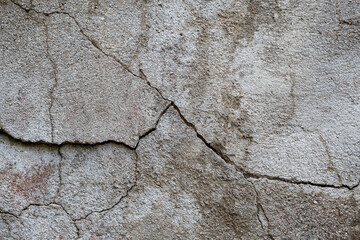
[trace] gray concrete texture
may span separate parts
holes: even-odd
[[[105,239],[307,239],[360,239],[360,2],[356,0],[168,0],[164,1],[150,0],[0,0],[0,239]]]

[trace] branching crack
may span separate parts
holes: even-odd
[[[171,101],[164,109],[160,114],[156,122],[155,127],[152,128],[142,135],[140,136],[138,141],[134,149],[135,150],[136,150],[139,144],[141,139],[145,137],[151,133],[156,130],[160,120],[162,117],[173,104]]]
[[[140,140],[156,130],[160,120],[170,107],[171,105],[178,113],[183,122],[194,131],[199,139],[210,149],[226,163],[232,166],[240,173],[253,185],[256,195],[257,217],[263,229],[267,228],[267,233],[270,239],[273,239],[269,232],[269,221],[259,199],[259,195],[254,185],[249,179],[263,179],[279,181],[299,185],[307,185],[325,188],[346,189],[351,190],[359,186],[360,180],[356,185],[351,187],[343,184],[339,185],[316,183],[308,181],[301,181],[294,179],[288,179],[280,177],[269,176],[260,174],[252,173],[235,164],[229,157],[220,150],[213,146],[201,135],[194,124],[186,119],[177,105],[176,105],[174,100],[167,99],[158,88],[152,85],[140,67],[138,75],[131,71],[127,65],[111,54],[105,52],[97,41],[91,38],[81,27],[81,26],[75,17],[66,12],[56,11],[48,13],[38,12],[30,8],[28,10],[13,0],[10,1],[27,12],[31,11],[48,16],[52,14],[64,14],[71,18],[77,26],[81,34],[97,49],[106,56],[111,58],[121,65],[120,66],[133,76],[144,80],[149,87],[157,92],[164,100],[170,102],[161,113],[157,121],[155,126],[140,137],[135,147],[128,146],[125,143],[113,141],[107,141],[96,143],[88,143],[66,142],[60,144],[41,142],[29,143],[21,139],[16,139],[19,141],[30,144],[37,144],[39,143],[59,147],[58,151],[62,160],[60,148],[65,145],[88,145],[92,146],[109,143],[115,143],[120,144],[130,149],[135,151],[136,156],[135,171],[136,171],[134,183],[127,189],[125,194],[119,198],[117,202],[110,207],[100,210],[91,212],[83,217],[73,220],[69,214],[63,206],[57,203],[51,203],[47,205],[31,204],[22,210],[20,214],[31,206],[48,206],[51,204],[56,204],[62,207],[75,224],[79,238],[79,229],[75,222],[88,218],[92,213],[102,213],[112,209],[124,201],[128,197],[130,193],[137,185],[140,174],[138,166],[139,157],[136,150],[139,144]],[[47,55],[54,69],[54,73],[55,83],[50,92],[50,97],[51,101],[49,109],[50,119],[52,132],[51,133],[53,143],[54,141],[54,125],[51,113],[51,109],[53,105],[53,93],[58,84],[57,73],[57,67],[49,52],[49,35],[47,27],[45,23],[46,32]],[[293,118],[295,114],[295,96],[294,92],[296,80],[292,72],[290,74],[291,85],[289,95],[291,98],[291,111],[289,119]],[[327,153],[329,157],[329,161],[333,164],[329,152],[328,146],[320,134],[320,139],[324,145]],[[60,190],[62,184],[61,173],[61,162],[59,168],[59,178],[60,184],[56,195],[59,196]],[[15,139],[8,133],[4,130],[0,130],[0,132],[5,134],[12,139]],[[10,213],[5,212],[3,213],[8,214],[19,217]],[[341,180],[339,172],[337,172],[339,179]],[[260,215],[263,214],[264,218],[262,219]]]
[[[219,150],[215,148],[208,142],[206,140],[197,130],[194,124],[188,121],[183,115],[178,107],[174,104],[173,105],[175,109],[176,109],[184,123],[193,129],[200,140],[226,163],[231,165],[239,172],[243,174],[245,178],[265,179],[272,180],[280,181],[293,184],[302,185],[309,185],[318,187],[331,188],[338,188],[336,189],[345,188],[351,190],[355,188],[359,185],[360,181],[354,186],[351,187],[347,185],[343,184],[338,186],[338,185],[315,183],[308,181],[301,181],[294,179],[288,179],[284,178],[252,173],[242,168],[233,162],[232,160]]]
[[[52,205],[55,205],[61,208],[66,214],[72,222],[72,223],[76,229],[77,238],[79,238],[80,235],[79,234],[80,231],[76,223],[75,219],[73,219],[67,210],[59,203],[54,201],[47,204],[42,204],[32,203],[26,206],[26,207],[21,210],[20,214],[16,215],[12,214],[9,214],[15,216],[17,218],[21,217],[22,213],[26,211],[26,210],[32,206],[41,207],[48,207]]]
[[[123,200],[129,196],[129,194],[137,185],[140,174],[140,172],[138,167],[139,157],[135,149],[136,160],[135,163],[135,179],[133,184],[127,189],[125,194],[119,198],[119,199],[116,203],[109,207],[101,210],[96,211],[92,211],[84,216],[73,220],[76,221],[80,221],[86,219],[91,215],[95,213],[102,213],[110,210],[114,208],[120,204]]]
[[[173,102],[170,100],[165,98],[160,91],[160,90],[153,86],[151,84],[147,79],[141,68],[139,70],[140,74],[138,76],[134,73],[120,60],[111,54],[107,53],[101,48],[99,43],[86,34],[79,23],[74,16],[66,12],[60,11],[55,11],[47,13],[43,12],[37,11],[31,8],[26,8],[21,5],[13,0],[10,1],[23,10],[27,12],[32,11],[38,14],[42,14],[48,16],[55,14],[62,14],[67,16],[72,19],[78,28],[80,33],[97,49],[103,54],[117,62],[124,69],[129,73],[135,77],[143,80],[150,88],[155,90],[160,96],[164,100],[170,102],[160,114],[155,126],[139,137],[137,144],[139,143],[140,139],[156,129],[159,120]],[[49,112],[51,127],[51,136],[52,140],[51,145],[55,145],[60,146],[67,144],[86,145],[93,145],[102,144],[110,142],[113,142],[125,145],[127,147],[133,150],[135,149],[137,145],[134,148],[122,142],[114,141],[110,140],[106,141],[93,143],[83,142],[70,142],[54,143],[54,120],[52,115],[51,110],[53,106],[54,100],[53,94],[58,85],[58,81],[57,74],[58,70],[55,62],[51,56],[49,50],[49,37],[48,28],[46,24],[44,23],[46,31],[46,37],[47,55],[53,67],[54,71],[54,75],[55,83],[50,91],[50,101]],[[2,128],[0,131],[5,133],[13,138],[9,132]],[[39,143],[50,144],[44,141],[31,142],[33,143]],[[24,142],[30,142],[20,138],[18,138],[19,141]]]

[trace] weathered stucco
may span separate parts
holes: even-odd
[[[360,239],[360,2],[356,0],[264,0],[171,0],[167,1],[65,0],[0,0],[0,239],[297,239]]]

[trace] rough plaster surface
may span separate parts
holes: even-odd
[[[360,233],[360,77],[360,2],[356,0],[277,0],[228,0],[139,1],[87,0],[0,0],[0,239],[359,239]]]

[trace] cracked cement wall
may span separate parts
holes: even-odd
[[[273,239],[360,239],[360,2],[356,0],[233,0],[166,0],[128,0],[124,1],[102,0],[0,0],[0,239]]]

